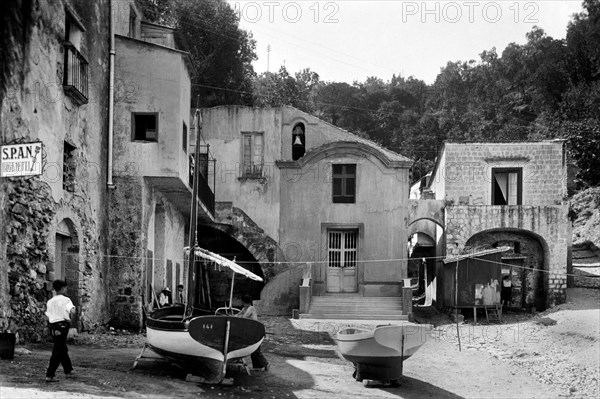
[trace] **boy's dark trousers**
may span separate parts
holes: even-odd
[[[267,360],[264,356],[261,351],[261,347],[259,345],[259,347],[256,351],[251,354],[252,367],[255,368],[260,368],[268,366],[269,364]]]
[[[46,377],[54,377],[57,369],[61,363],[65,374],[70,374],[73,369],[71,361],[68,354],[67,341],[67,337],[70,326],[70,321],[60,321],[62,322],[50,323],[49,326],[50,333],[54,344],[52,354],[50,360],[49,366],[47,370]]]

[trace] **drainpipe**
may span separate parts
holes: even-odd
[[[113,182],[113,130],[114,108],[114,69],[115,47],[113,19],[113,2],[109,0],[109,31],[110,39],[109,62],[109,93],[108,116],[108,162],[107,166],[108,170],[107,183],[107,188],[112,189],[116,188]]]

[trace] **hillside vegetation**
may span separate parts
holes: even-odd
[[[573,245],[593,244],[596,248],[600,248],[600,187],[594,187],[582,191],[574,195],[571,199],[571,206],[575,219],[573,225]]]
[[[318,73],[308,68],[292,73],[282,66],[278,72],[255,73],[251,63],[257,59],[252,34],[239,28],[239,14],[224,0],[141,0],[148,20],[178,27],[179,42],[189,50],[193,61],[193,104],[208,107],[226,104],[235,104],[261,107],[291,105],[317,116],[333,124],[375,141],[388,148],[414,159],[413,181],[429,171],[443,141],[535,140],[557,138],[569,139],[571,160],[577,167],[577,189],[600,185],[600,169],[595,167],[600,149],[600,0],[583,0],[581,13],[574,15],[567,28],[565,39],[554,39],[545,33],[542,26],[534,26],[526,36],[524,44],[511,43],[499,54],[495,48],[483,49],[478,60],[450,61],[441,69],[434,83],[429,86],[417,77],[392,76],[387,82],[377,77],[368,77],[365,81],[352,83],[321,81]]]

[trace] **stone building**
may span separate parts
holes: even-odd
[[[140,11],[133,1],[119,2],[119,12],[114,24],[116,57],[115,62],[115,88],[114,133],[111,176],[114,187],[110,194],[110,268],[109,287],[112,324],[123,327],[138,328],[142,325],[142,306],[151,304],[166,286],[175,294],[178,283],[187,287],[187,272],[183,249],[187,245],[192,197],[192,180],[190,174],[196,142],[195,120],[190,114],[191,105],[190,56],[176,43],[172,28],[149,23],[142,20]],[[207,146],[202,146],[201,157],[198,163],[201,169],[199,199],[199,220],[213,221],[214,196],[207,180]]]
[[[437,254],[454,256],[479,249],[504,246],[512,248],[503,258],[503,274],[511,276],[513,286],[512,307],[534,307],[540,310],[565,301],[568,265],[570,261],[571,238],[571,224],[568,217],[566,152],[564,140],[534,142],[472,143],[458,143],[446,142],[440,152],[433,171],[425,190],[437,200],[444,202],[443,221],[438,219],[434,239],[446,247]],[[435,285],[431,293],[435,301]]]
[[[18,2],[8,1],[9,11],[2,7],[0,14],[0,55],[2,67],[0,73],[0,143],[2,150],[0,189],[0,330],[17,332],[20,339],[37,340],[46,335],[45,301],[52,295],[50,282],[57,277],[69,282],[68,293],[78,309],[77,328],[90,329],[108,320],[108,300],[105,289],[108,275],[107,263],[105,258],[108,228],[107,219],[106,157],[109,57],[109,3],[103,2],[92,8],[86,0],[41,2],[23,0]],[[15,147],[6,147],[21,143],[23,152],[11,152]]]
[[[237,106],[222,106],[202,110],[203,132],[217,161],[215,172],[217,207],[215,223],[204,225],[200,244],[217,252],[233,254],[249,268],[266,277],[267,284],[253,291],[262,313],[287,314],[299,305],[299,285],[306,273],[312,277],[311,297],[346,292],[348,298],[383,297],[399,299],[406,274],[406,259],[407,238],[404,226],[408,204],[408,172],[411,160],[291,107],[260,109]]]

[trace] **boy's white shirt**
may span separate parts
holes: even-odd
[[[64,320],[69,321],[70,319],[70,312],[74,307],[71,299],[61,294],[56,295],[47,302],[47,310],[45,313],[48,318],[50,323],[60,322]]]
[[[239,316],[245,318],[249,318],[254,320],[258,320],[257,317],[257,312],[254,306],[249,306],[249,307],[240,311]]]

